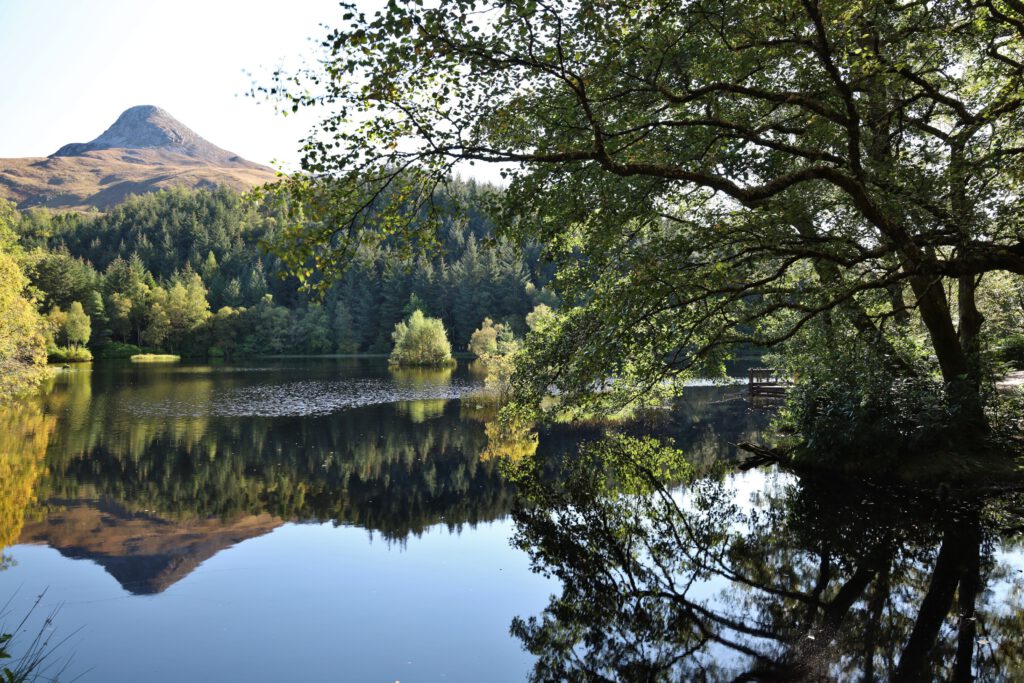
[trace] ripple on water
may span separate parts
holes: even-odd
[[[295,417],[324,415],[347,409],[404,401],[447,399],[458,399],[473,389],[479,389],[479,385],[458,380],[447,383],[399,386],[386,379],[359,379],[338,381],[301,381],[230,389],[214,393],[208,402],[189,402],[171,399],[151,402],[133,402],[125,407],[131,414],[142,417]]]

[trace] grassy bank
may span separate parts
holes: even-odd
[[[181,356],[170,354],[150,354],[135,354],[130,357],[130,361],[137,363],[166,363],[177,362],[181,360]]]

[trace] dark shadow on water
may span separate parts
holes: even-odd
[[[561,579],[563,588],[543,614],[517,619],[512,631],[537,658],[534,680],[753,681],[808,680],[1020,680],[1024,672],[1019,534],[1024,520],[1020,495],[952,496],[857,481],[756,472],[717,478],[696,477],[684,485],[654,474],[655,469],[631,455],[605,455],[598,461],[590,454],[566,464],[554,486],[550,475],[532,466],[517,467],[523,497],[515,515],[518,545],[531,555],[535,569]]]

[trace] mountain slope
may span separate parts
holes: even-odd
[[[273,169],[246,160],[207,141],[158,107],[146,105],[126,109],[111,127],[91,142],[66,144],[49,157],[35,158],[0,159],[0,196],[16,203],[19,208],[44,207],[65,210],[107,209],[131,195],[178,187],[194,189],[226,186],[240,192],[275,179]]]

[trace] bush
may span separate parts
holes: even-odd
[[[873,376],[852,378],[842,377],[814,382],[800,382],[790,393],[783,415],[788,425],[803,437],[803,445],[820,460],[871,459],[886,459],[906,453],[940,449],[953,443],[952,426],[958,421],[947,403],[943,383],[927,378],[896,378],[882,372]]]
[[[497,352],[497,342],[499,333],[503,330],[504,326],[500,324],[495,325],[489,317],[485,319],[480,327],[471,334],[468,350],[479,358],[483,358],[485,355],[492,354]]]
[[[439,319],[425,317],[421,311],[415,310],[407,320],[396,324],[392,337],[395,343],[389,359],[390,364],[401,366],[439,366],[455,364],[451,354],[451,348],[443,324]]]
[[[864,463],[883,468],[898,465],[904,456],[972,447],[971,435],[957,426],[965,424],[959,409],[949,398],[932,362],[909,345],[897,349],[897,355],[887,355],[879,347],[865,342],[838,313],[829,321],[816,321],[808,325],[784,349],[780,356],[767,359],[796,379],[776,425],[795,432],[801,439],[800,454],[804,459],[825,463]]]
[[[1024,369],[1024,334],[1019,334],[1010,337],[1003,343],[1001,351],[1001,359],[1019,369]]]
[[[49,363],[90,362],[93,360],[93,355],[86,347],[49,347],[47,351]]]
[[[143,352],[143,349],[136,345],[118,342],[110,342],[96,349],[96,357],[100,359],[126,359]]]

